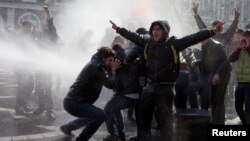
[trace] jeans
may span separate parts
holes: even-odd
[[[107,116],[103,110],[91,104],[87,103],[82,103],[70,98],[71,97],[66,97],[64,100],[64,107],[67,112],[76,117],[78,117],[78,119],[74,120],[67,124],[68,125],[67,127],[71,130],[76,130],[80,128],[85,125],[87,126],[83,129],[83,130],[79,136],[76,140],[77,141],[88,141],[91,137],[98,129],[102,123],[103,123]]]
[[[122,95],[115,94],[106,105],[104,109],[108,117],[107,120],[105,120],[108,132],[112,135],[116,134],[115,133],[115,131],[114,124],[115,124],[117,129],[117,133],[119,134],[124,132],[124,124],[123,117],[121,111],[122,109],[131,108],[129,107],[134,107],[137,101],[136,99],[129,98]]]
[[[199,108],[198,103],[197,92],[201,93],[200,92],[202,85],[202,80],[198,80],[196,81],[192,81],[187,89],[186,94],[187,92],[189,103],[190,103],[190,107],[194,109],[198,109]]]
[[[184,109],[187,108],[187,104],[186,104],[188,96],[187,89],[189,85],[190,81],[190,75],[189,73],[180,71],[179,75],[177,79],[175,87],[176,95],[175,100],[174,98],[175,106],[178,109],[176,110],[180,109]]]

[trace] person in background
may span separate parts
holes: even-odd
[[[201,68],[202,78],[203,82],[201,99],[202,101],[202,109],[208,110],[211,102],[212,110],[212,115],[211,119],[213,124],[225,124],[225,97],[228,81],[229,83],[231,67],[226,55],[225,48],[226,44],[232,37],[237,27],[239,21],[240,13],[239,8],[235,10],[235,18],[232,24],[228,30],[225,34],[220,33],[212,38],[213,39],[206,40],[202,42],[202,51]],[[203,29],[208,27],[204,23],[199,15],[198,10],[198,4],[192,3],[194,4],[193,9],[195,19],[199,29]],[[219,21],[215,21],[212,25],[213,28]]]
[[[104,109],[107,114],[109,118],[106,121],[106,123],[107,129],[110,135],[103,139],[105,141],[115,141],[119,139],[121,141],[125,141],[125,129],[124,125],[123,116],[121,112],[121,110],[129,108],[134,106],[138,100],[141,92],[141,87],[139,81],[139,66],[138,62],[135,61],[135,62],[127,64],[122,64],[122,65],[117,71],[116,76],[117,74],[118,86],[113,89],[114,93],[114,96],[109,100]],[[116,53],[115,58],[120,61],[124,62],[126,55],[123,46],[120,44],[115,44],[112,48]],[[116,129],[115,131],[114,125],[116,125]]]
[[[52,72],[46,71],[46,69],[38,67],[39,68],[35,68],[34,79],[35,83],[34,84],[34,95],[38,96],[38,110],[37,108],[34,112],[33,110],[33,115],[40,115],[44,113],[45,112],[46,117],[51,120],[55,120],[55,116],[53,111],[53,107],[52,86]],[[37,41],[41,50],[44,50],[54,52],[56,47],[56,43],[58,38],[57,32],[55,26],[53,22],[53,18],[51,18],[49,7],[46,5],[43,6],[46,18],[46,22],[43,31],[39,37],[38,35],[38,41]]]
[[[250,30],[248,30],[243,33],[243,39],[241,39],[240,43],[234,52],[229,56],[229,61],[231,62],[235,62],[236,60],[238,64],[236,70],[236,74],[238,83],[236,88],[235,95],[235,108],[238,115],[243,125],[250,124]],[[245,111],[243,107],[245,103]]]

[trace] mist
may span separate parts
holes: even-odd
[[[81,70],[100,46],[110,46],[112,41],[117,34],[111,27],[109,20],[111,20],[121,27],[124,27],[134,32],[139,27],[144,27],[148,30],[151,23],[155,20],[167,20],[169,23],[171,28],[170,35],[174,35],[180,37],[187,33],[184,28],[187,23],[183,24],[181,20],[184,20],[185,17],[180,17],[180,11],[173,1],[169,0],[110,0],[101,1],[99,0],[74,0],[66,3],[56,15],[52,14],[59,37],[58,45],[54,46],[48,46],[45,48],[58,48],[57,51],[48,50],[36,44],[34,40],[24,40],[15,35],[15,41],[11,35],[6,35],[5,40],[0,40],[0,60],[9,62],[14,68],[19,65],[23,67],[30,67],[45,71],[56,73],[60,73],[62,82],[65,83],[65,87],[69,87],[73,82]],[[191,13],[191,9],[185,9]],[[185,12],[182,8],[181,12]]]

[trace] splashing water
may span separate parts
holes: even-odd
[[[67,88],[72,83],[84,65],[90,60],[91,56],[95,53],[97,48],[101,46],[110,46],[113,39],[117,35],[113,29],[112,31],[109,20],[113,20],[117,25],[128,28],[133,31],[137,28],[142,26],[148,28],[149,28],[151,22],[160,19],[169,21],[171,29],[171,34],[178,35],[182,35],[181,28],[174,23],[178,23],[181,27],[182,23],[178,19],[178,15],[170,0],[140,0],[136,1],[132,0],[107,0],[103,1],[97,0],[93,0],[89,1],[85,0],[77,0],[67,3],[55,17],[54,22],[60,37],[58,47],[50,46],[45,48],[59,48],[58,51],[52,51],[43,49],[32,40],[28,40],[24,41],[22,38],[13,40],[13,36],[8,36],[6,40],[0,40],[0,60],[2,61],[9,62],[14,67],[20,64],[25,64],[23,67],[31,66],[42,70],[61,74],[63,82],[68,82],[66,86]]]

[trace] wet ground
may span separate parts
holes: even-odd
[[[55,113],[56,117],[55,121],[51,121],[44,116],[16,116],[14,109],[15,104],[17,87],[16,83],[15,76],[12,69],[6,64],[2,65],[0,72],[0,132],[0,141],[54,141],[72,141],[76,138],[71,138],[67,137],[60,132],[59,129],[60,126],[70,121],[75,118],[65,112],[62,107],[62,97],[66,94],[68,87],[62,88],[57,91],[53,90],[53,96],[55,104]],[[231,125],[239,124],[239,120],[236,115],[233,104],[235,102],[231,98],[227,107],[227,120],[226,124],[233,124]],[[135,123],[127,120],[126,115],[126,111],[124,111],[126,132],[127,136],[135,135],[136,133]],[[99,107],[104,107],[107,101],[111,96],[111,91],[105,89],[102,94],[100,100],[97,101],[95,105]],[[100,141],[107,135],[106,126],[103,124],[96,133],[90,141]],[[157,130],[152,129],[154,138],[157,138],[159,134]],[[75,135],[78,135],[81,130],[75,131]]]

